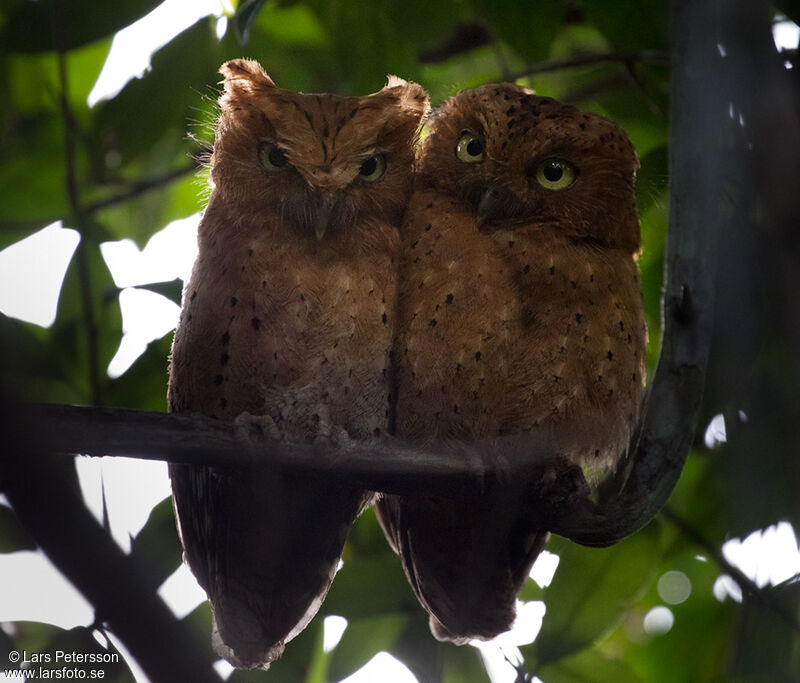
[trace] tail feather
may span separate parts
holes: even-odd
[[[326,482],[267,472],[253,468],[229,470],[181,465],[170,465],[175,505],[187,562],[209,597],[214,617],[213,643],[216,651],[235,666],[242,668],[265,668],[282,653],[285,644],[304,628],[318,610],[327,593],[337,569],[348,530],[365,503],[365,493],[353,489],[334,486]]]

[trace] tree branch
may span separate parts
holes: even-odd
[[[51,561],[95,608],[97,620],[108,624],[109,630],[119,637],[152,681],[198,681],[204,683],[220,683],[212,667],[215,658],[209,648],[180,623],[155,593],[155,588],[145,580],[147,574],[135,556],[126,556],[85,507],[77,490],[69,486],[60,472],[60,463],[42,455],[36,457],[20,442],[11,442],[13,446],[0,461],[0,483],[17,516]]]
[[[714,19],[702,16],[706,5],[683,0],[673,6],[673,100],[670,156],[672,188],[663,313],[665,326],[661,356],[645,402],[642,421],[630,444],[628,464],[619,473],[618,492],[597,504],[591,501],[576,476],[555,477],[555,485],[542,484],[544,468],[555,468],[559,474],[567,473],[557,457],[562,438],[557,428],[470,444],[441,443],[433,450],[387,438],[366,442],[295,444],[273,441],[230,424],[195,415],[169,415],[112,409],[39,406],[21,408],[20,422],[42,452],[84,453],[94,455],[122,455],[219,466],[254,465],[278,467],[317,476],[346,479],[368,489],[404,495],[434,495],[461,498],[501,491],[503,485],[530,486],[531,505],[544,507],[548,529],[584,545],[610,545],[646,525],[665,503],[678,479],[695,434],[711,340],[714,273],[714,241],[718,228],[721,192],[720,123],[726,119],[716,72],[717,55],[713,41],[695,27],[713,25]],[[564,62],[536,64],[529,73],[607,61],[663,58],[659,53],[613,54],[580,56]],[[714,152],[698,157],[695,150],[710,148]]]
[[[436,495],[453,498],[468,498],[486,493],[494,486],[552,461],[557,435],[553,432],[543,433],[536,443],[528,444],[528,437],[475,445],[449,444],[435,451],[404,443],[390,437],[366,441],[301,443],[291,443],[270,439],[256,429],[242,428],[233,423],[195,414],[172,414],[124,409],[38,404],[13,406],[11,424],[41,452],[103,456],[120,456],[222,467],[249,466],[275,467],[305,474],[354,482],[367,489],[403,495]]]
[[[703,536],[701,532],[670,508],[666,506],[661,513],[663,517],[675,526],[681,533],[697,545],[720,567],[723,572],[731,577],[741,589],[744,595],[778,615],[791,629],[800,635],[800,623],[795,615],[763,591],[746,575],[737,567],[731,564],[724,556],[720,549]]]
[[[200,166],[194,159],[192,162],[155,177],[138,181],[131,183],[130,188],[123,192],[110,196],[87,205],[83,210],[87,213],[91,214],[101,209],[123,203],[135,198],[151,190],[170,183],[174,180],[191,173],[197,170]]]
[[[632,468],[619,496],[604,506],[582,505],[551,530],[584,545],[608,545],[645,526],[665,503],[678,480],[694,436],[701,409],[705,377],[712,337],[714,296],[716,236],[719,232],[722,201],[723,158],[720,152],[725,123],[725,97],[719,78],[719,55],[706,30],[718,22],[711,5],[690,0],[675,0],[672,4],[672,92],[670,150],[671,201],[665,260],[665,288],[662,304],[664,327],[662,347],[654,378],[648,391],[638,435],[631,441]]]
[[[630,69],[634,64],[642,62],[669,63],[669,53],[651,50],[644,50],[639,52],[624,52],[592,53],[574,56],[566,59],[550,60],[544,60],[527,66],[508,77],[508,81],[515,81],[535,74],[588,66],[605,63],[623,63]]]

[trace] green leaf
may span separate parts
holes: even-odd
[[[529,62],[541,60],[547,56],[550,44],[562,22],[563,10],[561,3],[553,2],[544,3],[522,2],[515,0],[472,0],[471,4],[479,15],[485,18],[495,30],[499,37],[503,39],[525,60]]]
[[[408,667],[420,683],[440,683],[443,675],[445,650],[454,646],[447,643],[443,643],[434,639],[429,629],[427,613],[421,607],[410,613],[405,630],[395,642],[389,652]]]
[[[403,631],[408,621],[408,616],[389,613],[388,615],[349,621],[341,640],[331,654],[330,667],[331,679],[338,680],[344,678],[364,666],[377,652],[390,649]]]
[[[113,154],[119,159],[123,169],[133,160],[151,154],[162,163],[162,167],[149,169],[153,173],[172,171],[175,158],[185,159],[191,148],[184,138],[189,123],[197,115],[193,108],[200,105],[206,88],[215,82],[218,64],[217,42],[212,22],[204,17],[151,56],[151,69],[143,77],[131,80],[115,98],[98,105],[95,120],[95,137],[103,143],[103,155]]]
[[[367,3],[354,3],[347,0],[335,0],[331,2],[314,0],[308,3],[327,28],[332,47],[334,62],[339,72],[337,93],[342,94],[363,94],[377,90],[384,84],[387,73],[396,73],[412,79],[417,67],[414,47],[398,33],[390,20],[390,0],[373,0]]]
[[[95,372],[101,401],[103,391],[108,384],[107,367],[118,349],[122,334],[122,324],[119,300],[119,288],[115,285],[97,244],[89,241],[84,237],[79,245],[66,274],[59,299],[59,305],[56,320],[49,333],[50,351],[55,355],[64,378],[84,394],[83,403],[92,404],[95,398],[92,393],[91,376]],[[83,233],[91,233],[95,229],[88,221],[76,226]],[[92,328],[88,327],[88,312],[91,312]]]
[[[644,683],[643,679],[638,676],[627,663],[618,659],[608,658],[596,649],[588,649],[558,662],[544,667],[537,672],[537,676],[548,683],[595,683],[599,681],[607,681],[617,683]]]
[[[111,239],[132,239],[141,249],[152,236],[172,221],[187,217],[203,209],[207,193],[207,185],[203,172],[191,171],[187,154],[178,151],[173,161],[170,153],[165,150],[165,157],[160,159],[153,153],[147,160],[142,159],[130,165],[126,172],[132,176],[136,174],[138,179],[130,182],[118,180],[118,188],[112,195],[131,193],[128,201],[121,201],[100,210],[96,213],[97,218],[110,228]],[[147,181],[151,175],[163,179],[162,171],[152,171],[153,167],[168,163],[172,165],[169,174],[182,167],[187,169],[186,173],[141,193],[135,189],[138,182]],[[107,193],[97,193],[93,200],[102,200]],[[176,135],[175,144],[180,144],[180,136]]]
[[[348,621],[397,613],[406,613],[412,610],[421,609],[408,585],[399,560],[393,553],[387,553],[380,556],[357,558],[345,562],[343,567],[337,574],[327,598],[322,607],[321,612],[345,617]]]
[[[192,631],[198,635],[200,639],[210,644],[212,629],[212,614],[209,601],[204,601],[181,620]]]
[[[155,506],[151,512],[145,525],[133,540],[131,549],[131,553],[144,560],[143,565],[147,567],[149,575],[148,580],[155,591],[182,563],[182,549],[177,533],[171,497],[168,497]]]
[[[178,278],[171,281],[145,284],[137,286],[137,288],[151,291],[167,298],[180,306],[183,287],[183,281]]]
[[[161,0],[119,0],[111,4],[99,3],[94,0],[73,0],[67,5],[57,0],[40,0],[19,4],[8,16],[0,36],[0,44],[6,52],[36,52],[56,50],[59,46],[64,49],[76,48],[115,32],[136,21],[159,5]]]
[[[597,27],[608,39],[617,50],[664,49],[669,45],[669,27],[668,4],[665,0],[615,0],[611,2],[604,0],[584,0],[583,4],[587,21]]]
[[[145,351],[122,376],[110,381],[105,392],[105,398],[110,405],[145,410],[166,411],[166,398],[169,358],[173,334],[169,333],[161,339],[150,343]]]
[[[475,648],[468,646],[459,647],[448,644],[442,646],[442,653],[444,661],[442,683],[490,683],[490,679],[483,664],[479,651]]]
[[[730,599],[720,602],[714,597],[713,586],[721,571],[712,561],[697,559],[698,548],[687,543],[680,554],[671,553],[659,567],[648,591],[640,601],[623,616],[622,625],[610,640],[597,644],[604,652],[623,659],[645,681],[657,680],[661,683],[679,683],[696,680],[711,680],[725,674],[734,644],[732,628],[740,606]],[[643,628],[643,620],[650,609],[664,603],[657,591],[657,581],[665,572],[675,570],[683,572],[689,580],[692,589],[689,597],[682,603],[668,606],[674,617],[673,626],[666,634],[648,635]],[[680,651],[680,658],[674,655]]]
[[[797,618],[800,613],[800,583],[787,583],[774,587],[768,586],[760,590],[764,601],[747,600],[742,606],[735,637],[736,645],[733,649],[733,660],[730,673],[735,676],[758,676],[765,680],[800,680],[800,637],[789,625],[787,618],[797,624]]]
[[[55,113],[42,113],[24,117],[16,122],[13,135],[4,146],[4,160],[0,167],[0,222],[31,222],[30,233],[34,232],[42,222],[46,224],[65,216],[69,209],[64,186],[64,164],[63,137],[60,119]],[[9,240],[2,239],[6,245],[24,236],[15,231]],[[20,182],[24,179],[25,191],[20,191]]]
[[[0,553],[8,553],[23,550],[36,550],[37,544],[20,523],[13,510],[5,505],[0,504]]]
[[[544,599],[544,589],[539,586],[534,580],[529,578],[525,582],[518,596],[518,599],[524,602],[536,601],[540,601]]]
[[[238,42],[242,45],[246,45],[249,41],[250,29],[252,24],[265,3],[266,0],[243,0],[238,6],[233,19],[233,24]]]
[[[622,612],[629,607],[647,584],[657,563],[659,531],[657,524],[651,524],[632,537],[612,547],[600,549],[582,547],[558,538],[551,539],[551,550],[560,556],[560,563],[552,583],[545,591],[546,612],[541,629],[535,642],[522,650],[532,653],[540,665],[557,661],[590,646],[614,625]]]

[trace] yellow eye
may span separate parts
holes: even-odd
[[[538,183],[543,187],[550,190],[563,190],[570,186],[574,181],[577,175],[575,167],[568,162],[560,159],[549,159],[544,161],[537,167],[535,176]]]
[[[375,154],[362,163],[359,172],[359,177],[368,182],[373,182],[379,180],[384,174],[386,167],[386,163],[382,154]]]
[[[262,142],[259,147],[259,160],[261,164],[267,171],[276,172],[284,170],[291,167],[284,151],[274,144],[267,142]]]
[[[455,151],[456,157],[461,161],[470,163],[481,161],[484,155],[484,143],[477,137],[470,133],[464,133],[458,140]]]

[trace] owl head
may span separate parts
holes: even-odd
[[[304,94],[278,88],[257,62],[238,58],[222,65],[220,72],[225,76],[213,153],[211,178],[215,193],[226,203],[234,204],[276,230],[287,230],[295,236],[316,240],[374,221],[398,224],[410,189],[416,135],[422,118],[428,110],[428,95],[419,85],[391,76],[386,86],[374,94],[358,97],[341,97],[330,94]]]
[[[423,186],[434,187],[471,207],[479,230],[490,233],[500,229],[556,231],[567,239],[635,250],[639,248],[639,230],[633,191],[638,158],[626,134],[613,122],[599,115],[587,113],[512,84],[494,84],[460,92],[441,106],[433,116],[428,137],[424,145],[418,182]]]

